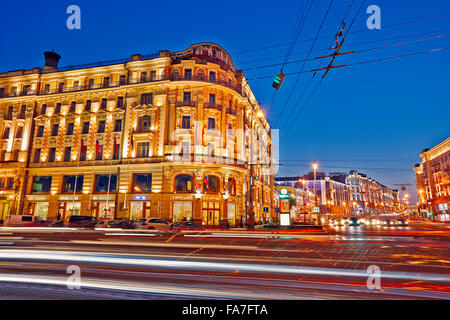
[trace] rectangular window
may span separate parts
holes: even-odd
[[[185,69],[185,80],[191,80],[192,78],[192,69]]]
[[[208,129],[215,129],[215,119],[213,118],[208,118]]]
[[[155,81],[156,79],[156,70],[152,70],[150,73],[150,77],[151,81]]]
[[[208,148],[207,152],[208,156],[213,156],[214,152],[214,144],[209,143],[208,146]]]
[[[122,121],[121,119],[117,119],[115,122],[115,129],[114,131],[116,132],[120,132],[121,130]]]
[[[98,145],[98,150],[96,152],[96,160],[102,160],[103,152],[103,145]]]
[[[19,159],[19,149],[15,149],[13,153],[13,161],[18,161]]]
[[[17,138],[22,138],[23,131],[23,127],[21,126],[19,126],[17,130],[16,137]]]
[[[99,121],[98,128],[98,133],[104,133],[105,131],[105,121],[103,120],[101,121]]]
[[[0,97],[3,97],[5,92],[5,88],[0,88]]]
[[[41,110],[41,114],[44,115],[46,114],[47,106],[46,104],[43,104]]]
[[[212,82],[216,82],[216,73],[214,72],[210,72],[209,75],[209,81]]]
[[[91,123],[87,122],[84,122],[83,125],[82,130],[82,134],[88,134],[89,132],[89,124]]]
[[[191,100],[191,92],[184,92],[183,97],[183,101],[188,102],[192,101]]]
[[[49,92],[50,94],[50,84],[46,84],[44,88],[44,93],[48,94]]]
[[[73,135],[74,125],[74,123],[68,123],[67,127],[67,131],[66,134],[69,135]]]
[[[153,97],[152,93],[145,93],[141,95],[141,105],[148,104],[152,104],[153,102]]]
[[[58,88],[58,92],[60,93],[64,91],[64,82],[60,82]]]
[[[124,100],[123,96],[119,96],[117,99],[117,106],[115,107],[119,108],[123,108],[124,104]]]
[[[79,160],[81,161],[85,161],[86,160],[86,156],[87,146],[83,146],[85,147],[80,148],[80,156]]]
[[[76,192],[77,193],[81,193],[82,191],[84,176],[82,175],[77,176],[75,175],[72,175],[68,176],[64,176],[63,179],[62,189],[62,193],[72,193]]]
[[[133,192],[149,192],[151,191],[152,183],[152,174],[150,173],[145,174],[141,173],[143,174],[133,174]]]
[[[43,137],[44,131],[44,127],[45,126],[41,125],[38,127],[37,136],[38,137]]]
[[[23,88],[23,95],[27,95],[30,91],[31,86],[29,85],[24,85]]]
[[[65,162],[69,162],[71,159],[70,160],[71,152],[71,147],[66,147],[65,150],[64,156],[64,160]]]
[[[191,128],[190,123],[190,116],[183,116],[182,119],[182,128],[185,129],[189,129]]]
[[[42,149],[38,148],[35,150],[34,161],[35,163],[39,163],[40,161],[41,150]]]
[[[33,181],[32,192],[35,193],[46,193],[50,192],[52,179],[52,176],[34,176]]]
[[[189,149],[190,145],[189,142],[182,142],[181,145],[181,151],[182,155],[188,155],[190,154]]]
[[[97,175],[95,176],[94,185],[94,191],[97,192],[108,192],[108,185],[109,187],[109,192],[114,192],[116,191],[117,183],[117,175]]]
[[[14,108],[15,107],[11,106],[8,108],[8,116],[11,117],[12,117]]]
[[[209,103],[211,104],[215,104],[215,100],[216,102],[215,98],[215,94],[210,94],[209,97]]]
[[[120,77],[119,81],[120,85],[126,84],[126,75],[120,75]]]
[[[49,153],[49,161],[47,162],[55,162],[56,150],[56,148],[50,148]]]
[[[94,88],[94,81],[96,80],[92,79],[89,79],[89,88],[92,89]]]
[[[59,114],[60,112],[61,114],[61,103],[57,103],[55,109],[55,113]]]
[[[141,82],[146,81],[147,81],[147,72],[141,72]]]
[[[70,106],[70,110],[69,111],[73,113],[75,113],[76,109],[76,101],[72,101]]]
[[[79,81],[74,81],[73,88],[74,90],[78,90],[79,88]]]
[[[52,128],[52,136],[58,136],[59,125],[58,124],[54,124]]]
[[[103,86],[104,87],[109,87],[110,81],[110,77],[104,77]]]
[[[12,96],[16,96],[17,90],[17,86],[16,88],[15,86],[11,88],[11,94]]]
[[[113,151],[113,159],[119,159],[120,149],[120,144],[117,144],[116,150],[115,148]]]
[[[4,130],[3,137],[3,139],[8,139],[9,137],[10,131],[10,127],[6,127]]]
[[[91,111],[91,104],[92,104],[91,100],[86,100],[85,109],[87,111]]]
[[[101,103],[101,109],[106,109],[107,105],[107,98],[102,98]]]
[[[26,116],[26,111],[27,107],[26,105],[22,105],[21,108],[20,116],[21,118],[25,118]]]
[[[137,146],[137,158],[144,158],[148,157],[149,151],[149,142],[139,142]]]

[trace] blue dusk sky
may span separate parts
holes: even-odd
[[[148,54],[161,50],[180,51],[195,43],[204,42],[215,42],[229,52],[237,68],[243,70],[255,95],[265,111],[272,126],[280,131],[280,176],[303,175],[309,171],[313,160],[319,161],[320,169],[326,172],[347,172],[351,169],[356,169],[386,185],[411,184],[408,191],[415,201],[415,177],[412,166],[421,159],[417,155],[425,148],[430,148],[450,136],[450,49],[395,59],[333,69],[329,72],[305,106],[305,102],[324,72],[302,74],[293,90],[298,75],[286,76],[282,87],[274,98],[271,77],[279,72],[288,50],[287,43],[292,41],[297,18],[304,1],[263,1],[259,0],[197,1],[19,1],[3,0],[0,15],[2,42],[0,53],[0,72],[43,66],[43,51],[53,50],[61,55],[60,67],[112,59],[126,58],[135,53]],[[350,64],[442,48],[450,47],[450,0],[372,0],[366,1],[345,39],[341,52],[364,50],[336,58],[334,65]],[[288,62],[305,59],[327,10],[331,0],[314,0]],[[348,0],[334,0],[326,20],[309,57],[314,58],[332,53],[328,48],[334,44],[334,36],[349,4]],[[81,30],[70,30],[66,28],[67,7],[74,4],[81,8]],[[381,8],[381,30],[370,30],[365,26],[368,15],[365,10],[371,4]],[[355,0],[345,20],[348,27],[356,14],[363,0]],[[326,66],[331,59],[330,58],[306,62],[303,70]],[[284,73],[294,73],[302,70],[302,62],[285,64]],[[298,102],[306,87],[304,97]],[[292,89],[291,99],[287,100]]]

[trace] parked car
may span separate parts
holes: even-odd
[[[111,228],[130,229],[142,229],[142,225],[133,220],[115,220],[113,221],[109,221],[107,225],[106,226],[107,228]]]
[[[349,226],[359,226],[360,224],[359,218],[355,217],[350,217],[349,220]]]
[[[201,230],[205,230],[205,228],[201,226],[199,226],[193,222],[189,221],[185,221],[181,222],[175,223],[170,226],[170,230],[174,231],[193,230],[197,230],[197,231]]]
[[[28,227],[35,226],[38,224],[44,225],[44,220],[37,216],[25,215],[11,215],[6,218],[6,219],[4,223],[5,226],[14,227]]]
[[[73,215],[68,218],[68,219],[65,225],[65,226],[69,227],[82,228],[95,228],[99,221],[96,217],[90,216],[77,215]]]
[[[138,221],[142,225],[143,229],[152,230],[157,230],[166,231],[170,230],[170,224],[167,220],[160,218],[143,218]]]

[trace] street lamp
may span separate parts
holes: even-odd
[[[316,170],[318,169],[318,165],[314,159],[314,161],[312,167],[313,167],[314,173],[314,205],[316,208],[317,204],[317,198],[316,181]],[[319,217],[317,217],[317,222],[318,224]]]

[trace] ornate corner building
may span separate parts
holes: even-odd
[[[448,138],[437,145],[430,149],[424,149],[419,156],[422,160],[420,164],[416,164],[413,168],[416,174],[417,188],[419,202],[418,205],[422,215],[428,213],[428,217],[441,221],[450,221],[450,213],[449,209],[450,203],[450,138]]]
[[[58,69],[60,56],[53,52],[45,52],[45,67],[0,73],[0,220],[11,214],[32,214],[49,220],[74,214],[90,215],[107,219],[119,218],[134,219],[153,217],[162,217],[174,222],[187,218],[204,225],[237,224],[250,212],[256,222],[266,220],[273,214],[273,165],[272,141],[270,127],[242,72],[236,69],[228,53],[218,45],[210,43],[200,43],[180,52],[161,51],[154,55],[133,55],[128,59]]]

